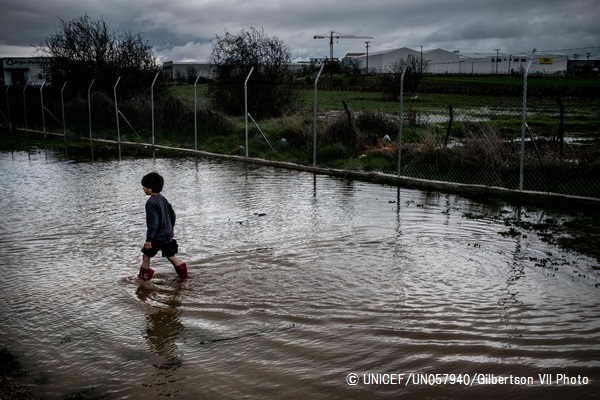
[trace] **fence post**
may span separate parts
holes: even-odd
[[[200,77],[200,72],[199,72],[196,79],[194,83],[194,150],[198,151],[197,150],[197,84]]]
[[[27,85],[25,84],[23,91],[23,101],[24,117],[24,121],[26,131],[28,129],[27,118],[27,111],[26,100],[26,93]]]
[[[152,146],[154,146],[155,142],[155,128],[154,107],[154,91],[153,91],[155,83],[161,71],[159,71],[155,76],[151,86],[151,105],[152,111],[151,109],[152,119]]]
[[[520,158],[519,190],[523,191],[524,171],[525,142],[525,135],[527,128],[527,110],[526,106],[527,94],[527,86],[528,72],[533,61],[536,50],[537,49],[533,49],[531,58],[524,72],[523,94],[522,103],[522,124],[521,135]]]
[[[401,149],[402,145],[403,123],[403,88],[405,73],[405,69],[403,69],[400,79],[399,107],[399,124],[398,141],[398,145],[397,176],[400,177],[401,175]]]
[[[10,85],[7,85],[6,90],[6,98],[7,112],[8,116],[7,116],[9,127],[9,132],[13,133],[12,132],[12,126],[10,113],[9,100],[8,92],[10,87]]]
[[[43,88],[46,82],[44,80],[40,88],[41,107],[42,117],[43,126],[44,138],[46,138],[46,133],[45,114],[44,109],[43,92]]]
[[[90,142],[92,139],[92,122],[91,103],[91,93],[90,95],[91,89],[95,81],[95,79],[93,79],[88,89],[88,107],[89,127],[89,136]]]
[[[119,116],[118,106],[117,93],[117,87],[120,81],[121,77],[119,76],[114,86],[113,92],[114,92],[115,111],[116,115],[116,123],[118,139],[118,140],[119,145],[121,141],[120,133]]]
[[[249,148],[248,127],[248,101],[247,84],[250,77],[254,69],[254,67],[252,67],[249,73],[246,78],[244,85],[244,89],[245,115],[245,143],[246,145],[245,154],[247,158],[249,155],[248,146]]]
[[[66,141],[66,127],[65,116],[64,97],[64,90],[66,86],[67,82],[68,81],[65,81],[61,90],[61,102],[62,114],[63,132],[65,143]]]
[[[314,85],[314,90],[313,121],[313,166],[316,166],[316,160],[317,138],[317,89],[318,81],[323,70],[325,62],[323,62],[315,80]]]

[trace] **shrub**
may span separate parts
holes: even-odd
[[[228,135],[236,130],[236,124],[230,117],[219,111],[206,108],[202,108],[197,111],[198,129],[201,134],[214,135]]]
[[[174,96],[170,91],[166,91],[155,99],[155,123],[161,130],[172,131],[186,131],[193,130],[193,105],[189,100],[185,100],[180,97]]]
[[[150,127],[151,103],[150,95],[135,95],[119,103],[119,109],[123,115],[119,118],[126,118],[129,124],[138,132],[142,131]],[[128,125],[124,130],[129,130],[131,129]]]
[[[371,146],[376,145],[386,134],[393,138],[398,129],[396,123],[391,120],[387,115],[379,111],[367,110],[358,114],[356,118],[356,126],[359,131],[359,141],[362,146]]]
[[[319,138],[320,144],[338,144],[346,146],[355,150],[357,142],[357,131],[353,119],[348,117],[348,115],[344,113],[340,113],[331,121],[329,123],[326,127],[323,135]]]
[[[292,146],[300,148],[307,147],[312,145],[314,132],[313,120],[301,115],[286,115],[281,118],[282,137],[286,139]]]
[[[463,130],[465,138],[455,150],[455,155],[461,167],[477,169],[499,170],[507,167],[511,159],[511,150],[509,144],[501,138],[496,127],[491,124],[471,124],[464,123]]]

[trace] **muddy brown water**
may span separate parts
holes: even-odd
[[[3,183],[0,224],[0,343],[19,355],[30,372],[23,380],[31,394],[52,400],[80,392],[112,399],[162,398],[201,399],[240,398],[470,398],[593,398],[600,388],[600,314],[597,261],[541,241],[534,232],[506,235],[508,227],[492,218],[468,219],[465,214],[525,213],[517,208],[479,203],[462,197],[342,180],[300,172],[214,160],[152,158],[77,162],[52,151],[0,153],[0,177]],[[155,278],[147,284],[135,280],[145,233],[143,175],[154,170],[161,172],[167,181],[163,192],[177,211],[176,235],[180,245],[180,258],[188,263],[190,279],[180,283],[166,259],[154,258]]]

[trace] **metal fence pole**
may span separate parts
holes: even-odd
[[[401,74],[400,81],[399,105],[399,119],[398,146],[397,175],[399,178],[401,175],[401,149],[402,145],[403,123],[403,89],[405,73],[404,69]]]
[[[247,84],[250,77],[254,69],[254,67],[252,67],[245,81],[244,85],[244,89],[245,115],[245,141],[246,147],[245,152],[247,158],[249,155],[248,146],[249,148],[248,127],[248,99]]]
[[[528,73],[532,63],[536,50],[534,49],[530,60],[524,72],[523,94],[522,103],[522,124],[521,135],[520,158],[519,190],[523,191],[524,171],[525,144],[525,137],[527,126],[527,109],[526,105],[527,95],[527,85]]]
[[[117,94],[117,87],[120,81],[121,77],[119,76],[115,84],[113,89],[114,95],[115,108],[116,118],[116,123],[118,139],[118,143],[120,144],[121,140],[120,132],[119,117],[118,103]]]
[[[9,101],[8,90],[9,92],[10,85],[7,85],[6,90],[6,102],[7,110],[8,118],[7,116],[9,127],[9,132],[13,133],[12,132],[12,128],[10,112]]]
[[[315,80],[314,85],[314,96],[313,103],[314,101],[313,110],[313,166],[316,166],[316,160],[317,138],[317,89],[318,81],[323,70],[325,62],[323,62]]]
[[[152,83],[151,88],[151,105],[152,111],[151,109],[152,119],[152,146],[154,146],[155,142],[155,127],[154,106],[154,86],[157,79],[160,73],[160,70],[156,75]]]
[[[197,150],[197,84],[200,77],[200,72],[199,72],[196,79],[194,83],[194,150]]]
[[[113,90],[114,94],[115,109],[116,117],[117,136],[118,142],[118,148],[119,160],[121,160],[121,137],[120,132],[119,115],[118,104],[117,91],[117,87],[120,81],[121,77],[119,76],[116,82]]]
[[[27,131],[28,126],[27,121],[27,112],[26,97],[26,93],[27,85],[25,85],[23,91],[23,100],[24,118],[24,122],[25,128]]]
[[[61,90],[61,101],[62,115],[63,133],[65,142],[67,137],[66,134],[66,123],[65,116],[64,97],[64,90],[66,86],[67,82],[68,81],[65,81]]]
[[[43,88],[46,82],[44,80],[40,88],[41,108],[42,118],[43,126],[44,138],[46,138],[46,133],[45,114],[44,109],[43,92]]]
[[[95,81],[95,79],[93,79],[88,89],[88,107],[89,127],[89,134],[90,142],[92,139],[92,121],[91,102],[91,93],[90,95],[91,89]]]

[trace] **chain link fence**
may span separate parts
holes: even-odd
[[[158,74],[153,82],[145,82],[139,90],[121,82],[99,84],[91,79],[87,91],[71,91],[68,82],[61,88],[44,85],[35,87],[4,86],[0,107],[2,126],[15,134],[32,131],[87,138],[161,145],[347,170],[372,171],[423,179],[600,198],[600,117],[599,113],[600,79],[594,69],[553,74],[528,73],[525,68],[496,72],[492,67],[489,73],[428,73],[419,75],[386,73],[350,75],[333,75],[318,69],[305,68],[296,78],[297,99],[278,117],[262,118],[246,107],[246,115],[232,116],[211,107],[208,83],[196,81],[193,85],[169,85]],[[234,101],[242,103],[269,88],[269,82],[254,81],[251,73]],[[444,70],[444,65],[429,64],[431,71]],[[94,87],[112,87],[112,90],[95,90]]]
[[[481,184],[517,189],[595,197],[600,196],[598,136],[600,125],[597,94],[573,95],[573,86],[581,85],[587,89],[588,80],[564,76],[493,76],[483,77],[430,77],[416,94],[406,96],[406,115],[402,122],[409,136],[403,148],[402,174],[414,177],[471,184]],[[450,90],[434,89],[437,84],[452,86]]]

